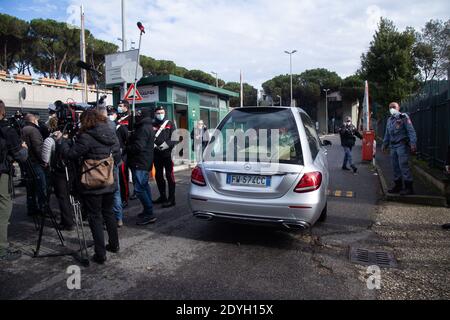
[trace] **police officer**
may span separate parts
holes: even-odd
[[[174,124],[169,120],[167,118],[165,109],[161,106],[160,106],[155,109],[155,118],[153,126],[155,137],[154,162],[155,170],[155,178],[160,195],[160,197],[152,203],[159,204],[163,204],[163,208],[175,206],[175,187],[174,166],[171,155],[172,150],[177,142],[171,140],[172,134],[174,132],[175,128]],[[165,172],[165,176],[168,184],[169,194],[168,199],[166,195],[166,186],[164,176],[164,170]]]
[[[410,154],[417,151],[416,143],[417,143],[416,133],[409,117],[406,113],[401,113],[399,104],[397,102],[393,102],[388,106],[391,114],[387,121],[386,130],[382,147],[383,152],[385,152],[389,146],[392,164],[394,172],[394,187],[387,192],[391,193],[400,193],[400,195],[409,195],[413,194],[413,179],[409,165]],[[403,181],[405,186],[403,189]]]

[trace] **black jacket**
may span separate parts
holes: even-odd
[[[43,143],[43,139],[42,135],[38,126],[32,123],[26,122],[26,123],[22,130],[22,135],[23,139],[28,147],[29,158],[33,163],[42,164],[42,160],[41,153]]]
[[[102,123],[84,133],[80,134],[72,145],[69,144],[69,141],[64,139],[60,141],[61,145],[61,150],[66,159],[74,161],[79,160],[85,160],[90,159],[99,160],[107,158],[110,154],[112,152],[115,164],[119,164],[121,160],[119,143],[115,132],[108,123]],[[80,184],[78,191],[83,194],[89,194],[98,195],[116,192],[116,182],[112,185],[101,189],[91,190],[86,190]]]
[[[130,169],[133,169],[146,171],[150,171],[153,161],[154,137],[152,122],[151,118],[148,117],[143,119],[136,123],[135,129],[129,138],[128,145],[126,149],[127,155],[128,165]]]
[[[359,133],[354,125],[347,126],[344,124],[339,128],[339,132],[341,140],[341,145],[345,147],[352,147],[354,146],[356,141],[356,137],[362,139],[362,135]]]
[[[12,160],[21,162],[25,162],[28,157],[28,153],[27,149],[21,146],[21,140],[15,129],[11,127],[7,120],[1,120],[0,125],[0,174],[5,173],[9,173],[11,169],[11,164]]]
[[[173,148],[179,142],[171,140],[172,134],[176,129],[174,124],[169,120],[166,125],[157,138],[155,136],[155,143],[156,147],[161,146],[164,142],[170,147],[167,149],[162,151],[155,147],[155,157],[171,157],[171,153]],[[153,129],[155,135],[167,119],[166,117],[163,121],[155,120],[153,124]]]
[[[122,157],[123,161],[127,161],[127,155],[126,151],[128,144],[129,134],[128,125],[128,121],[119,121],[116,126],[116,133],[118,138],[122,153]]]

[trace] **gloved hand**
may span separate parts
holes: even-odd
[[[164,143],[159,146],[158,148],[161,152],[162,151],[169,149],[169,147],[165,141]]]

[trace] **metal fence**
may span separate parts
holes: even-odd
[[[417,146],[418,150],[417,157],[427,161],[430,167],[434,167],[442,169],[446,163],[450,146],[450,100],[449,85],[448,81],[435,81],[428,84],[419,92],[403,101],[401,105],[402,111],[408,113],[412,121],[417,134],[418,141]],[[381,138],[383,137],[386,124],[386,119],[378,122],[377,129],[377,135]]]

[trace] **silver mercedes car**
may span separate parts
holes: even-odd
[[[275,224],[288,229],[307,229],[319,221],[325,221],[327,214],[327,192],[329,180],[326,145],[331,145],[330,141],[321,141],[309,116],[302,109],[294,107],[244,107],[232,110],[221,122],[214,132],[203,154],[203,158],[192,171],[189,195],[189,204],[194,216],[206,220],[227,220],[252,223]]]

